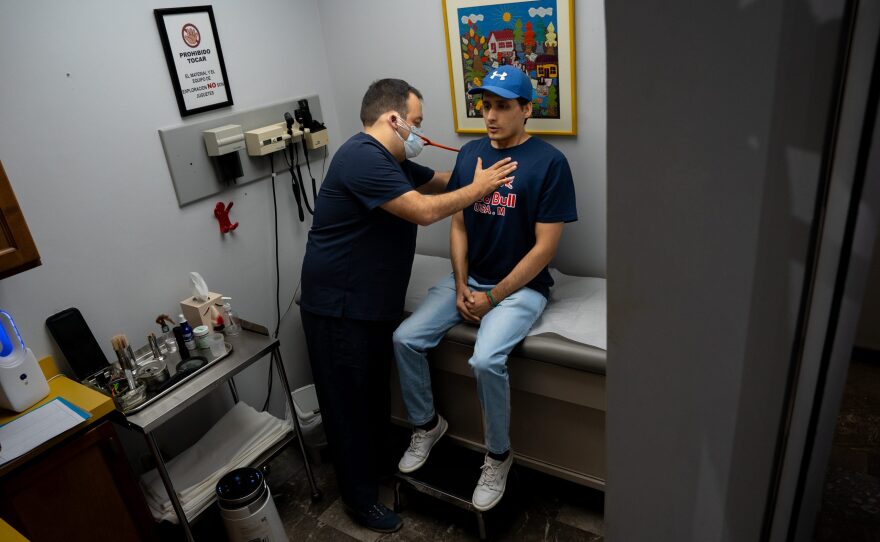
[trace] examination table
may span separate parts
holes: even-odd
[[[530,333],[511,353],[508,364],[511,390],[511,444],[517,462],[558,477],[601,490],[605,487],[605,426],[606,300],[605,279],[564,275],[551,268],[555,282],[547,308]],[[477,326],[463,323],[452,328],[441,343],[429,353],[436,409],[449,421],[448,436],[467,447],[481,451],[484,442],[481,410],[474,379],[468,363],[477,334]],[[425,296],[430,287],[452,272],[448,258],[416,255],[406,301],[406,312],[414,310]],[[409,426],[395,371],[392,378],[392,420],[402,425]]]

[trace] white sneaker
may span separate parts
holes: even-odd
[[[485,511],[491,509],[500,501],[503,496],[509,471],[513,461],[513,454],[512,451],[504,461],[498,461],[486,455],[483,466],[481,467],[482,473],[473,494],[472,503],[475,508],[480,511]]]
[[[398,466],[400,471],[404,473],[410,473],[422,467],[426,461],[431,450],[437,441],[444,435],[448,428],[448,423],[443,417],[438,415],[438,423],[431,431],[415,428],[412,433],[410,445],[399,462]]]

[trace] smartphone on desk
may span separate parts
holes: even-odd
[[[77,378],[81,381],[98,372],[107,368],[109,364],[83,316],[77,308],[73,307],[50,316],[45,322],[52,336]]]

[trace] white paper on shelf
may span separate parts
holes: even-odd
[[[264,451],[283,438],[292,428],[291,422],[278,419],[267,412],[260,412],[240,401],[195,444],[170,461],[166,465],[177,495],[188,518],[195,517],[213,501],[216,484],[222,476],[234,469],[248,465],[258,458]],[[142,476],[141,481],[147,502],[156,521],[167,520],[177,524],[178,520],[157,470],[153,469]]]

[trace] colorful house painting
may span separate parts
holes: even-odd
[[[509,30],[494,31],[490,33],[488,42],[489,48],[490,58],[500,61],[505,58],[512,58],[515,52],[514,45],[514,37],[513,30]]]
[[[538,79],[553,79],[558,77],[558,60],[556,55],[545,55],[547,54],[538,56],[535,63],[536,67],[536,75]]]
[[[558,46],[560,29],[557,17],[557,0],[537,0],[522,2],[486,4],[458,9],[458,27],[460,39],[460,55],[459,60],[462,64],[463,86],[465,90],[482,84],[482,78],[495,66],[505,64],[514,66],[524,71],[532,80],[532,85],[536,90],[533,100],[532,118],[560,119],[559,100],[560,96]],[[464,100],[468,118],[482,118],[482,101],[480,95],[474,96],[465,93]]]

